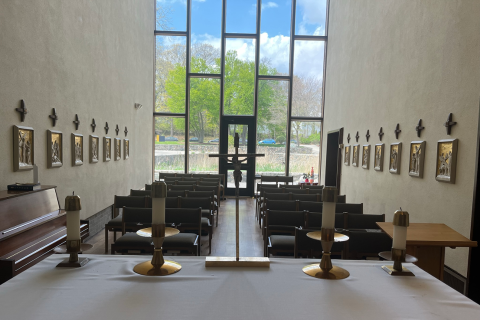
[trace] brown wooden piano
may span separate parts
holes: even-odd
[[[52,254],[54,248],[66,242],[66,213],[61,208],[55,186],[42,186],[40,190],[30,191],[0,191],[0,284],[10,279]],[[89,228],[88,221],[81,221],[81,237],[83,241],[89,234]]]

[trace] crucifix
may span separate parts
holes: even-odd
[[[367,130],[366,139],[368,143],[370,135],[369,133],[369,130]]]
[[[127,127],[126,126],[124,132],[126,137],[128,132]]]
[[[423,126],[422,125],[422,119],[420,119],[417,126],[416,126],[417,136],[420,137],[421,133],[422,130],[426,128]]]
[[[118,126],[118,123],[116,126],[115,132],[116,130],[116,132],[117,137],[120,130]]]
[[[347,138],[348,144],[349,142],[351,138],[350,139],[350,134],[349,132]]]
[[[56,109],[54,108],[52,110],[52,114],[48,117],[52,119],[53,128],[54,126],[55,128],[56,122],[58,119],[57,112],[56,114]]]
[[[27,107],[26,109],[24,100],[21,100],[21,106],[20,108],[16,108],[15,110],[20,113],[21,117],[21,122],[24,122],[25,118],[25,117],[28,112]]]
[[[106,134],[108,134],[109,126],[108,127],[108,123],[107,121],[104,128],[106,132]]]
[[[77,131],[78,129],[78,127],[80,123],[80,121],[78,117],[78,114],[75,115],[75,120],[72,122],[75,124],[76,128]]]
[[[382,140],[382,138],[384,134],[383,129],[383,127],[381,127],[379,132],[378,135],[381,142]]]
[[[394,131],[395,135],[396,135],[396,139],[398,139],[399,132],[400,134],[401,132],[401,131],[399,127],[399,123],[397,123],[396,128]]]
[[[358,142],[358,140],[360,136],[359,137],[359,132],[357,131],[355,138],[356,138],[356,142]]]
[[[260,157],[264,157],[266,154],[250,154],[252,153],[242,154],[238,154],[239,144],[239,137],[238,133],[235,133],[234,142],[235,154],[209,154],[209,157],[215,157],[224,159],[229,163],[233,164],[234,170],[233,174],[235,183],[236,216],[236,258],[226,257],[206,257],[206,267],[269,267],[270,263],[269,259],[264,257],[256,257],[240,258],[239,255],[239,186],[242,179],[241,164],[251,158]],[[243,158],[240,161],[239,158]]]
[[[451,128],[452,126],[457,124],[457,122],[454,122],[452,121],[453,115],[454,114],[450,113],[447,119],[447,120],[444,124],[445,128],[446,126],[447,135],[450,135],[451,133]]]
[[[95,132],[96,125],[95,120],[93,117],[91,127],[92,127],[92,131]]]

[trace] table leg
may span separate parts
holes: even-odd
[[[407,246],[407,253],[417,258],[419,260],[415,264],[422,269],[443,282],[444,265],[445,251],[445,247],[431,246]]]

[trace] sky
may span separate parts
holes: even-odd
[[[273,66],[281,73],[288,73],[290,38],[291,0],[262,0],[260,36],[260,59],[267,58]],[[221,41],[221,20],[222,0],[192,0],[192,42],[206,42],[219,48]],[[295,31],[297,35],[325,35],[325,26],[326,0],[297,0]],[[314,77],[322,76],[323,66],[323,42],[311,41],[295,41],[294,75]],[[256,33],[256,0],[227,0],[226,33]],[[157,0],[157,7],[165,6],[170,8],[170,24],[171,30],[180,31],[186,31],[186,0]],[[236,50],[240,59],[254,61],[255,51],[255,42],[250,39],[227,39],[227,50]]]

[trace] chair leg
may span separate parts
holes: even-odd
[[[112,231],[114,232],[114,241],[115,243],[117,239],[116,238],[116,230]]]
[[[108,229],[109,228],[105,227],[105,254],[109,253],[108,252]]]
[[[115,248],[113,243],[111,246],[111,255],[115,255]]]
[[[211,246],[212,234],[213,233],[209,232],[209,254],[211,254]]]

